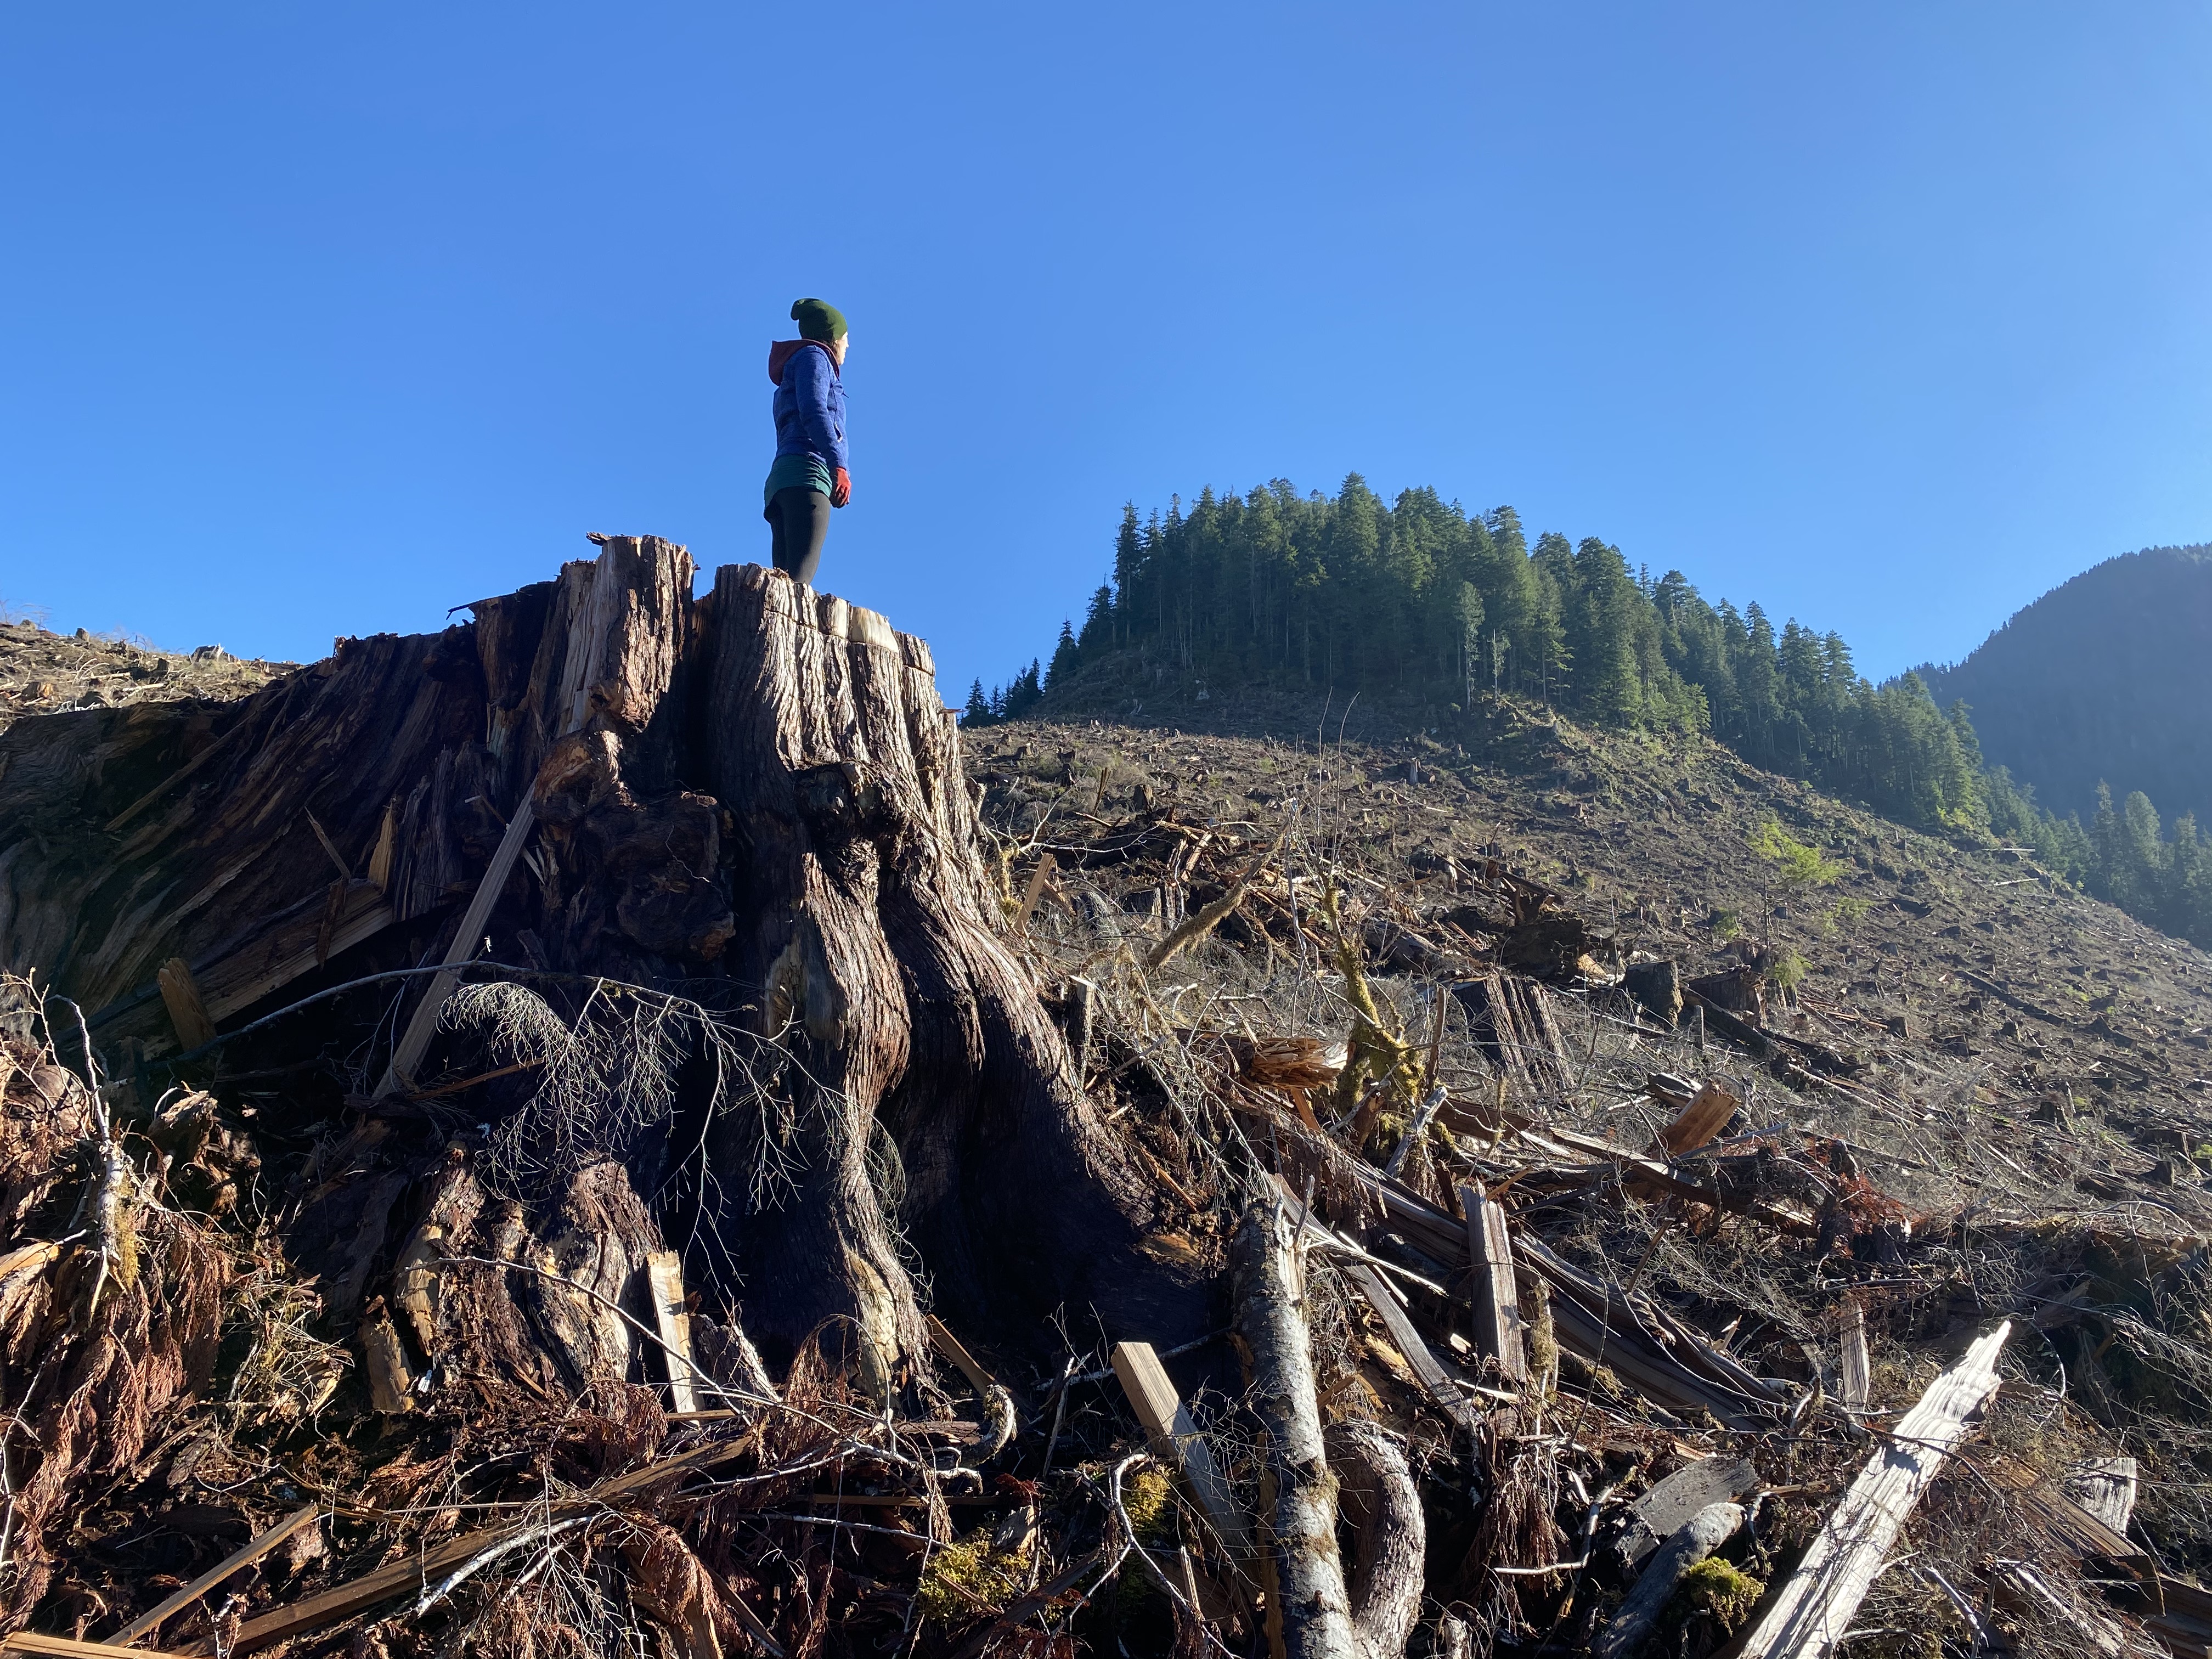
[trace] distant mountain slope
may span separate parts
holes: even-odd
[[[2212,544],[2151,549],[2108,560],[2053,590],[2017,613],[1960,665],[1917,670],[1939,705],[1964,699],[1987,759],[2033,786],[2039,803],[2058,813],[2093,813],[2098,782],[2109,782],[2116,801],[2139,789],[2169,818],[2186,811],[2212,821]]]

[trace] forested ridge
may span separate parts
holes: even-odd
[[[2035,781],[2043,802],[2060,812],[2091,813],[2100,781],[2122,794],[2139,789],[2172,811],[2212,811],[2212,695],[2203,669],[2207,647],[2212,644],[2212,545],[2153,548],[2110,559],[2062,584],[2014,615],[1961,663],[1918,671],[1937,698],[1968,702],[1988,757]]]
[[[1804,780],[1914,826],[2030,845],[2050,866],[2169,932],[2212,943],[2212,854],[2185,815],[2166,839],[2151,802],[2133,794],[2118,809],[2105,797],[2088,823],[2045,811],[2006,769],[1988,765],[1966,702],[1940,708],[1917,673],[1878,686],[1858,672],[1845,640],[1788,618],[1778,629],[1760,605],[1710,601],[1677,569],[1654,577],[1601,538],[1529,533],[1510,506],[1474,514],[1423,487],[1384,503],[1355,472],[1333,497],[1279,480],[1241,495],[1211,491],[1146,518],[1125,507],[1109,574],[1093,593],[1081,626],[1065,624],[1055,648],[993,691],[973,685],[963,720],[972,725],[1048,712],[1053,689],[1141,665],[1214,687],[1269,680],[1389,694],[1419,702],[1440,726],[1484,695],[1529,697],[1593,725],[1713,737],[1758,767]]]

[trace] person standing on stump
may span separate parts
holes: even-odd
[[[768,371],[776,389],[771,404],[778,447],[766,483],[764,516],[771,526],[773,568],[811,586],[822,555],[831,509],[845,507],[850,497],[842,368],[850,340],[846,319],[836,307],[817,298],[794,301],[789,315],[799,325],[800,338],[771,344]]]

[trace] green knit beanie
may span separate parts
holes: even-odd
[[[849,331],[843,313],[825,301],[813,297],[794,301],[789,315],[800,325],[800,338],[830,343],[845,337]]]

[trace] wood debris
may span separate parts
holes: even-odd
[[[1494,1655],[1927,1650],[2207,1651],[2212,1620],[2188,1495],[2212,1483],[2197,1441],[2212,1238],[2185,1075],[2191,1050],[2057,1014],[2052,988],[1947,962],[1945,981],[2039,1021],[2039,1111],[1984,1121],[2027,1085],[1953,1030],[1785,974],[1771,941],[1681,942],[1690,891],[1597,900],[1583,870],[1511,853],[1450,789],[1473,763],[1103,726],[959,733],[937,698],[927,648],[875,615],[744,566],[695,599],[689,555],[654,538],[605,537],[592,556],[430,638],[362,640],[234,702],[78,709],[0,732],[0,941],[18,969],[0,997],[0,1403],[7,1413],[6,1644],[55,1659],[161,1650],[405,1659],[485,1653]],[[2136,1095],[2142,1155],[2068,1125]],[[1513,727],[1556,791],[1571,738]],[[1884,926],[1932,927],[1941,896],[1920,882]],[[1578,808],[1553,844],[1587,848],[1598,817]]]

